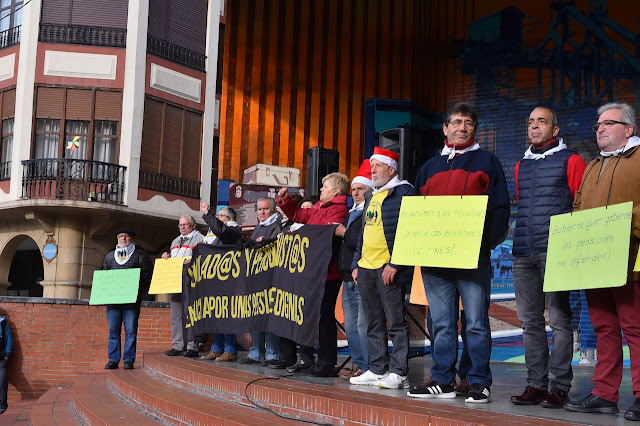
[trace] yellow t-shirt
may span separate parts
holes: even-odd
[[[388,190],[374,193],[364,216],[365,224],[363,233],[362,256],[358,263],[358,266],[369,269],[377,269],[387,264],[390,260],[390,255],[384,233],[381,212],[381,207],[384,200],[388,194]]]

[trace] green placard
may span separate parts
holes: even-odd
[[[633,202],[619,204],[559,215],[551,216],[544,284],[544,292],[613,287],[618,287],[626,284]]]
[[[137,300],[140,275],[140,268],[134,268],[130,269],[104,270],[98,270],[94,271],[91,295],[89,305],[118,304],[134,303]]]
[[[403,197],[401,206],[391,262],[398,265],[414,265],[466,269],[477,269],[480,248],[485,220],[488,195],[478,196],[421,196]]]

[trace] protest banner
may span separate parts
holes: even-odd
[[[283,234],[278,239],[259,248],[247,247],[239,250],[231,246],[215,246],[200,244],[194,249],[192,260],[187,271],[189,279],[184,281],[182,292],[187,340],[204,333],[237,333],[269,331],[303,345],[314,346],[318,344],[320,309],[324,292],[324,285],[332,252],[332,242],[335,226],[305,225],[296,232]]]
[[[155,260],[154,269],[149,291],[149,294],[158,294],[181,293],[182,291],[183,267],[185,259],[190,259],[190,257],[177,257],[165,259],[159,258]]]
[[[130,269],[98,270],[94,271],[90,300],[89,305],[120,304],[135,303],[137,300],[141,268],[132,268]]]
[[[471,269],[477,268],[486,212],[488,196],[480,195],[477,196],[419,196],[403,197],[401,206],[391,262],[400,265]]]
[[[548,247],[543,291],[548,292],[623,286],[626,282],[628,263],[631,226],[632,202],[619,204],[552,216],[550,220]]]

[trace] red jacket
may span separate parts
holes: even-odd
[[[280,197],[275,201],[288,218],[298,223],[317,225],[328,225],[334,223],[342,223],[348,214],[347,201],[346,195],[340,195],[325,203],[318,202],[310,209],[299,209],[291,197],[283,201]],[[337,259],[335,251],[330,262],[326,280],[342,280],[342,276],[337,265]]]

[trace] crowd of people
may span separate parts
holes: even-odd
[[[469,404],[491,402],[492,376],[490,362],[492,346],[489,316],[491,277],[490,251],[506,239],[511,203],[502,165],[496,156],[481,148],[475,137],[479,122],[475,109],[461,102],[448,111],[442,130],[446,138],[441,153],[423,164],[413,184],[399,178],[398,153],[377,147],[353,180],[338,172],[325,176],[317,203],[297,203],[283,187],[276,200],[264,197],[257,201],[258,224],[250,237],[258,242],[307,224],[335,226],[335,242],[320,308],[318,359],[315,348],[300,345],[298,360],[296,342],[268,332],[251,333],[253,343],[246,357],[237,357],[235,335],[215,334],[210,352],[200,358],[207,360],[255,364],[322,377],[336,376],[337,332],[333,315],[341,286],[346,333],[354,368],[347,377],[351,384],[393,389],[408,389],[409,328],[405,315],[405,290],[414,268],[391,263],[402,197],[414,195],[487,195],[488,203],[477,269],[422,267],[421,272],[428,301],[432,364],[430,381],[410,388],[407,395],[417,398],[454,398],[461,394]],[[616,413],[623,368],[622,332],[629,346],[635,403],[624,414],[625,419],[640,420],[640,363],[640,337],[637,307],[640,303],[640,274],[633,271],[640,235],[640,140],[632,107],[623,103],[609,103],[598,109],[599,119],[593,127],[601,154],[588,164],[559,137],[560,129],[555,111],[544,106],[534,108],[527,119],[529,146],[515,168],[516,197],[518,205],[513,244],[513,275],[518,318],[522,323],[527,374],[524,392],[509,399],[514,405],[534,405],[592,413]],[[626,286],[586,290],[571,299],[569,291],[543,292],[550,217],[555,215],[630,201],[634,202]],[[210,228],[207,237],[197,232],[195,219],[187,214],[179,219],[180,234],[162,258],[189,256],[197,243],[232,244],[242,237],[233,208],[223,208],[215,216],[203,202],[203,219]],[[575,347],[589,341],[585,356],[593,355],[594,338],[582,333],[579,343],[571,310],[584,311],[587,307],[597,339],[597,362],[593,375],[594,388],[584,399],[569,399],[573,376],[571,364]],[[140,301],[131,305],[108,305],[109,337],[109,368],[117,368],[120,357],[120,326],[125,325],[124,367],[133,368]],[[104,269],[141,268],[140,293],[148,289],[151,266],[148,255],[131,241],[135,235],[129,228],[117,231],[117,248],[105,256]],[[173,347],[165,352],[168,356],[198,357],[198,341],[183,342],[181,294],[171,295],[171,326]],[[464,310],[462,315],[464,352],[457,371],[459,302]],[[549,348],[544,312],[547,307],[553,342]],[[292,223],[285,225],[277,206]],[[346,205],[349,192],[354,202],[350,210]],[[389,355],[388,340],[394,344]]]

